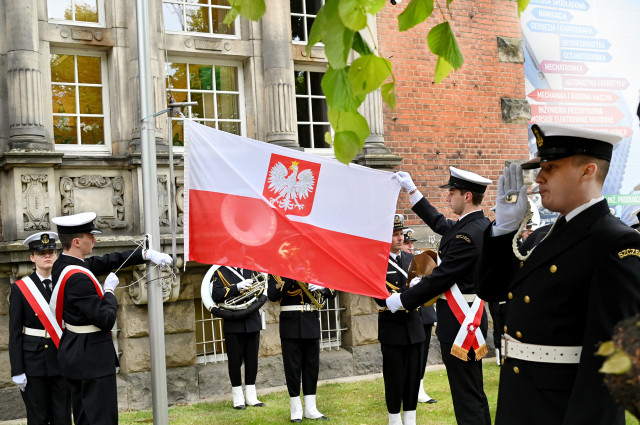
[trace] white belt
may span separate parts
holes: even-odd
[[[474,302],[475,298],[476,298],[476,294],[462,294],[462,295],[467,302],[470,303]],[[442,294],[440,294],[438,298],[446,300],[446,297],[444,293]]]
[[[286,311],[297,311],[304,312],[315,311],[319,309],[314,305],[310,304],[305,304],[303,305],[295,305],[281,306],[280,309],[281,312]]]
[[[31,336],[47,338],[51,338],[48,332],[44,329],[38,329],[26,327],[23,327],[23,334]]]
[[[501,355],[506,358],[511,358],[535,362],[567,364],[579,364],[582,346],[554,346],[531,344],[523,343],[516,340],[508,334],[504,334],[501,343]]]
[[[102,330],[101,329],[93,325],[77,325],[65,324],[66,329],[71,331],[75,333],[85,334],[90,333],[100,332]]]

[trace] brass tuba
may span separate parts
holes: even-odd
[[[212,315],[226,319],[241,319],[260,309],[267,299],[266,291],[267,285],[267,274],[257,272],[253,272],[252,277],[253,282],[251,287],[234,297],[230,297],[222,303],[217,303],[212,300],[212,292],[213,282],[215,279],[215,273],[219,268],[225,266],[213,265],[207,272],[204,277],[201,286],[201,299],[203,304]]]

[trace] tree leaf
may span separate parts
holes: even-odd
[[[386,0],[363,0],[363,4],[365,5],[366,12],[370,14],[374,15],[382,9],[386,3]]]
[[[529,1],[530,0],[518,0],[518,17],[520,17],[521,13],[528,7]]]
[[[430,29],[427,39],[428,44],[431,51],[438,56],[444,58],[456,71],[463,63],[463,57],[459,49],[457,41],[448,21],[444,22]]]
[[[437,60],[436,65],[434,77],[435,82],[438,84],[449,75],[453,68],[443,57],[439,56]]]
[[[348,112],[355,112],[364,99],[364,96],[355,96],[348,78],[348,68],[336,69],[329,67],[322,79],[321,86],[326,97],[329,106],[338,110]]]
[[[365,140],[370,134],[370,129],[367,120],[362,115],[357,112],[344,112],[329,108],[328,116],[332,127],[336,132],[349,131],[353,132],[359,140]]]
[[[340,0],[338,8],[340,17],[344,25],[348,28],[354,31],[358,31],[365,28],[367,24],[367,14],[363,0]]]
[[[434,6],[434,0],[411,0],[403,12],[398,17],[398,23],[399,31],[405,31],[425,21],[432,14]]]
[[[343,163],[348,164],[352,161],[364,145],[365,141],[358,138],[356,134],[350,131],[343,131],[341,132],[336,132],[334,139],[334,152],[338,160]]]
[[[615,353],[616,349],[614,344],[613,341],[608,341],[601,343],[595,355],[607,357]]]
[[[223,21],[224,24],[229,25],[233,24],[235,20],[239,14],[239,10],[237,8],[233,7],[229,10]]]
[[[239,14],[250,20],[257,21],[262,17],[265,12],[266,8],[265,4],[265,0],[229,0],[229,3],[232,7],[231,11],[224,20],[224,24],[230,24],[235,20],[235,16],[228,21],[229,15],[234,15],[234,10],[236,11],[235,15]]]
[[[620,375],[629,371],[632,366],[632,362],[629,356],[623,351],[619,351],[608,358],[604,362],[602,366],[598,371],[602,373]]]
[[[390,108],[395,109],[396,105],[395,88],[395,82],[389,82],[391,83],[386,83],[381,86],[381,95],[383,99],[387,104]]]
[[[373,53],[373,52],[367,42],[363,38],[359,32],[355,32],[352,46],[353,50],[354,50],[362,56],[367,55]]]
[[[327,0],[324,6],[326,23],[324,27],[323,38],[325,45],[325,52],[330,65],[336,69],[345,68],[350,50],[353,43],[354,31],[347,28],[340,18],[338,8],[340,0]]]
[[[379,88],[382,83],[391,75],[391,61],[372,54],[361,56],[350,64],[348,75],[350,81],[355,95],[366,94]]]
[[[319,10],[313,23],[311,28],[306,47],[307,57],[309,57],[310,51],[312,46],[323,40],[324,34],[324,30],[326,26],[326,16],[324,7]]]

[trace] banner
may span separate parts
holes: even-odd
[[[389,296],[385,284],[395,208],[401,186],[392,178],[392,173],[351,164],[347,166],[335,160],[234,135],[186,120],[185,129],[185,256],[192,261],[238,267],[274,274],[342,291],[381,298]]]

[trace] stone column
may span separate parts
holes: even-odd
[[[265,105],[267,116],[267,127],[266,142],[292,148],[299,148],[297,133],[297,119],[295,105],[294,69],[290,46],[291,38],[289,25],[283,25],[283,16],[288,17],[290,13],[289,0],[271,0],[262,19],[262,35],[265,93]]]
[[[37,6],[37,0],[27,0],[18,2],[5,2],[5,32],[7,51],[7,74],[9,121],[9,142],[11,150],[22,149],[53,150],[52,144],[45,139],[43,103],[42,76],[38,49],[39,41]]]

